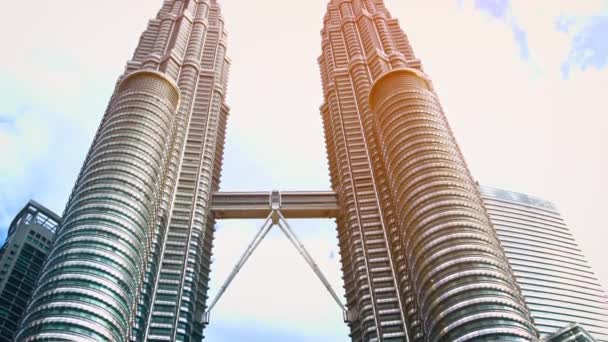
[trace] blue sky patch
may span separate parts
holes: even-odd
[[[505,18],[509,10],[510,6],[509,0],[475,0],[475,4],[476,8],[489,14],[494,17],[498,18],[503,19]]]
[[[514,23],[510,25],[514,35],[514,39],[515,39],[520,49],[520,57],[525,60],[529,59],[530,55],[530,51],[528,43],[527,33],[520,27]]]
[[[608,16],[597,16],[591,18],[588,25],[580,32],[574,35],[572,42],[571,50],[569,58],[565,65],[567,70],[577,67],[583,70],[593,67],[600,69],[604,68],[608,63],[608,32]]]
[[[13,127],[15,124],[15,118],[12,116],[0,113],[0,131],[4,131],[8,129],[6,128]]]
[[[530,58],[530,51],[527,34],[517,22],[515,17],[511,14],[511,5],[509,0],[475,0],[475,5],[476,9],[489,15],[494,18],[498,19],[506,24],[510,28],[513,33],[514,38],[520,50],[520,58],[526,60]]]
[[[564,33],[568,33],[569,32],[571,27],[576,21],[574,18],[566,16],[560,16],[557,20],[555,24],[555,28],[559,31]]]

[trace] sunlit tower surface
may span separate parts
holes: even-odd
[[[343,214],[337,219],[348,308],[359,318],[350,325],[353,340],[376,341],[467,341],[482,338],[489,340],[534,340],[538,336],[532,320],[473,180],[456,143],[429,78],[424,72],[397,20],[391,17],[382,0],[330,0],[324,20],[322,54],[319,59],[325,100],[322,111],[333,188],[338,194]]]

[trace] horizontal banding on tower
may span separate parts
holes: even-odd
[[[429,341],[469,341],[481,337],[527,341],[537,339],[530,315],[512,275],[505,256],[484,208],[473,180],[469,173],[428,79],[420,71],[412,69],[398,69],[385,74],[376,81],[371,90],[369,102],[374,113],[389,184],[394,199],[406,257],[424,328]]]
[[[118,93],[141,88],[148,88],[149,91],[157,96],[161,96],[171,103],[174,111],[177,109],[180,97],[180,91],[176,82],[164,73],[151,70],[140,70],[126,75],[120,83],[118,89]]]
[[[175,114],[179,101],[179,91],[175,83],[161,73],[150,71],[139,71],[126,76],[118,87],[82,169],[64,215],[63,222],[48,258],[17,339],[23,341],[64,340],[91,341],[126,341],[131,328],[149,253],[149,245],[154,229],[160,185],[169,148]]]

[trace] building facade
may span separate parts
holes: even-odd
[[[548,338],[555,334],[568,337],[577,331],[566,327],[576,323],[585,330],[598,341],[608,342],[608,302],[606,293],[602,288],[571,233],[554,204],[548,201],[523,194],[481,186],[480,190],[486,207],[515,274],[542,338]],[[551,341],[558,340],[556,336]],[[563,338],[558,341],[568,341]]]
[[[597,340],[590,335],[583,327],[578,324],[572,324],[567,327],[555,333],[542,341],[546,342],[596,342]]]
[[[531,316],[500,245],[476,187],[456,143],[429,78],[424,72],[397,20],[392,18],[382,0],[331,0],[327,7],[322,34],[322,54],[319,58],[325,101],[321,108],[333,188],[338,194],[344,214],[337,220],[348,307],[359,319],[350,324],[353,341],[467,341],[483,339],[490,341],[529,341],[538,338]]]
[[[0,249],[0,342],[12,342],[23,313],[40,275],[41,270],[51,247],[55,231],[61,220],[56,214],[34,201],[30,201],[15,217],[9,227],[6,241]]]
[[[214,0],[165,0],[156,18],[151,20],[116,87],[65,209],[63,222],[17,338],[21,341],[64,340],[87,341],[196,341],[202,339],[202,317],[205,307],[214,222],[208,210],[211,192],[219,187],[226,121],[229,109],[224,101],[230,60],[226,56],[226,34],[218,2]]]

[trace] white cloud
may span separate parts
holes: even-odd
[[[0,167],[0,170],[3,175],[5,180],[12,178],[21,176],[24,171],[24,163],[27,163],[22,156],[27,155],[29,160],[39,160],[49,153],[50,142],[48,129],[45,127],[43,122],[36,120],[36,115],[29,112],[24,112],[17,119],[14,126],[14,131],[0,131],[0,142],[3,148],[0,154],[0,158],[3,162]]]

